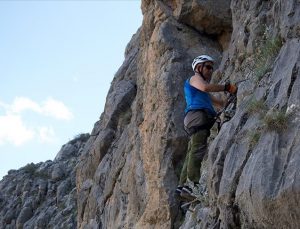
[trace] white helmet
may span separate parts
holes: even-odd
[[[211,57],[207,55],[201,55],[197,57],[193,60],[192,67],[195,72],[196,65],[200,63],[204,63],[205,62],[210,61],[214,63],[214,59]]]

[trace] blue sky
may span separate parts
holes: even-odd
[[[118,1],[0,1],[0,159],[0,179],[6,174],[9,169],[17,169],[31,162],[35,163],[48,160],[53,160],[61,146],[78,134],[90,132],[103,110],[107,93],[114,75],[123,62],[125,48],[132,36],[142,24],[142,17],[139,0]]]

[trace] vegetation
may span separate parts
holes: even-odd
[[[262,133],[258,130],[254,130],[250,132],[249,131],[250,147],[252,148],[257,144],[260,138],[261,134]]]
[[[27,164],[27,165],[23,167],[24,172],[29,174],[30,175],[34,175],[37,168],[37,164],[36,166],[34,163],[31,163]]]
[[[271,110],[267,112],[267,108],[263,101],[264,100],[255,101],[257,100],[253,100],[249,103],[248,108],[248,110],[249,114],[258,113],[265,116],[264,117],[263,119],[259,121],[260,125],[260,127],[255,129],[248,132],[248,136],[250,145],[250,148],[253,148],[258,142],[263,132],[271,131],[282,132],[287,130],[290,119],[290,117],[294,115],[295,111],[285,112],[285,109],[281,111],[275,110]]]
[[[257,80],[260,80],[270,69],[272,65],[272,63],[277,55],[282,45],[282,40],[278,37],[276,37],[271,39],[267,39],[263,44],[261,48],[259,48],[257,53],[255,57],[255,67],[254,72],[257,78]]]
[[[76,135],[75,135],[72,140],[69,140],[69,143],[72,144],[76,143],[77,141],[81,141],[83,142],[87,140],[90,136],[88,133],[80,133]]]
[[[47,172],[43,171],[36,171],[35,174],[35,176],[43,179],[50,179],[50,176]]]
[[[289,117],[290,115],[287,114],[283,111],[274,111],[274,112],[267,114],[264,119],[264,123],[267,131],[283,131],[287,130]]]
[[[249,102],[248,106],[248,110],[249,114],[260,113],[266,112],[267,108],[266,105],[265,105],[263,100],[257,100],[253,99]]]
[[[31,164],[28,164],[21,169],[23,169],[25,173],[29,174],[30,176],[37,177],[44,179],[49,179],[50,177],[48,173],[43,171],[37,171],[37,170],[39,166],[33,163],[29,163]]]

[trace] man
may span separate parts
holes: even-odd
[[[210,129],[213,125],[217,114],[213,106],[214,105],[220,108],[226,105],[226,101],[218,99],[210,94],[209,92],[217,92],[226,91],[232,94],[237,93],[237,86],[230,84],[221,85],[219,84],[210,84],[213,71],[214,59],[207,55],[202,55],[195,58],[192,64],[192,67],[195,73],[193,76],[186,80],[184,87],[185,98],[187,106],[185,110],[184,127],[190,138],[188,149],[180,177],[179,185],[176,191],[179,195],[183,190],[192,192],[192,189],[186,185],[191,182],[196,186],[199,182],[200,176],[200,169],[202,161],[207,151],[207,140],[210,134]]]

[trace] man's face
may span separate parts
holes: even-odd
[[[205,62],[204,64],[203,62],[203,67],[201,66],[200,65],[200,69],[202,69],[202,74],[205,78],[206,81],[210,82],[213,71],[213,62]]]

